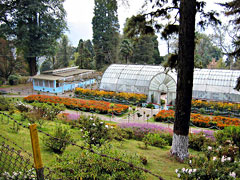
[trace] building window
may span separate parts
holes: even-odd
[[[54,81],[49,81],[50,88],[54,88]]]
[[[39,80],[39,86],[43,87],[43,80]]]
[[[38,80],[36,79],[34,79],[34,85],[37,86],[38,86]]]
[[[49,81],[47,80],[45,80],[45,87],[47,87],[48,89],[49,85]]]

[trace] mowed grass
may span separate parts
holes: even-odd
[[[163,148],[159,148],[150,146],[146,149],[140,148],[144,146],[143,142],[134,140],[125,140],[121,142],[117,141],[112,141],[111,144],[118,149],[126,152],[132,154],[137,154],[143,157],[147,157],[148,164],[144,166],[147,169],[158,175],[162,176],[165,180],[172,180],[177,179],[176,172],[175,174],[175,169],[189,166],[186,164],[180,163],[170,156],[169,152],[171,147],[169,146]],[[0,115],[0,131],[2,136],[6,137],[17,144],[22,147],[28,152],[32,153],[32,149],[29,129],[21,127],[18,132],[13,131],[14,124],[12,120],[8,122],[7,118],[2,119]],[[52,152],[49,151],[44,148],[42,140],[45,136],[44,134],[38,133],[39,137],[41,152],[42,159],[44,166],[50,167],[51,166],[56,155]],[[60,122],[62,121],[47,121],[40,129],[45,132],[52,134],[55,127],[61,125],[66,127],[70,127],[67,125]],[[79,145],[83,145],[80,132],[78,129],[69,129],[73,137]],[[70,152],[81,151],[81,149],[75,146],[69,145],[65,151]],[[15,147],[11,142],[3,140],[0,136],[0,142],[5,141],[5,143],[10,145],[10,147]],[[148,180],[159,179],[149,174],[146,174]],[[16,120],[20,121],[20,115],[14,115]],[[22,122],[26,125],[29,123],[26,121]],[[27,156],[27,154],[23,152],[23,154]],[[193,151],[194,155],[197,153]],[[18,150],[20,148],[16,148]]]

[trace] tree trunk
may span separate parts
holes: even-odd
[[[37,70],[36,57],[27,57],[27,61],[29,65],[30,75],[31,76],[33,76],[37,74]]]
[[[172,142],[171,154],[177,156],[180,160],[184,160],[188,155],[188,138],[190,117],[191,109],[192,91],[193,81],[194,59],[194,48],[195,26],[196,4],[196,0],[181,0],[180,5],[180,19],[179,42],[179,53],[177,65],[178,76],[177,79],[177,88],[176,107],[174,127],[173,144]]]

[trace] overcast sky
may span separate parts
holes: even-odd
[[[66,0],[64,4],[64,7],[67,12],[67,20],[69,31],[65,34],[67,34],[73,46],[77,46],[79,40],[81,39],[85,40],[89,39],[92,40],[92,26],[91,21],[92,23],[94,4],[94,0]],[[122,33],[123,24],[124,24],[127,17],[131,17],[132,15],[136,15],[141,9],[142,3],[143,5],[144,0],[129,0],[129,7],[124,6],[120,4],[118,10],[119,22],[120,26],[120,30]],[[160,41],[160,37],[159,40],[159,47],[161,55],[165,55],[167,53],[166,50],[166,44],[164,41]],[[220,8],[216,5],[213,4],[218,0],[208,0],[209,6],[208,5],[209,8],[216,7],[216,10]]]

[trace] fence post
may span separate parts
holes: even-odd
[[[37,180],[44,180],[44,176],[43,165],[41,157],[39,142],[38,136],[37,125],[35,124],[33,124],[29,126],[30,130],[31,141],[32,145],[34,159],[34,163],[37,175]]]

